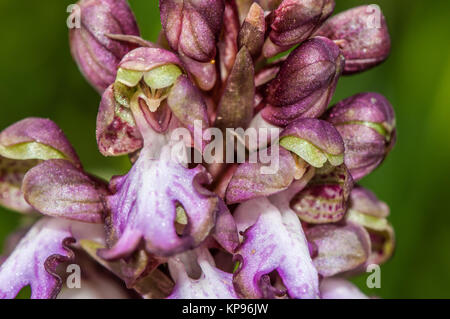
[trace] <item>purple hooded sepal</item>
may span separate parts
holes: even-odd
[[[272,42],[277,45],[283,47],[289,47],[302,42],[309,38],[326,19],[333,13],[335,5],[334,0],[311,0],[307,1],[299,0],[283,0],[271,17],[271,31],[269,35]]]
[[[116,94],[115,85],[110,85],[103,94],[97,117],[96,137],[99,150],[104,156],[118,156],[132,153],[142,148],[143,144],[142,137],[137,127],[130,109],[122,105],[116,101]]]
[[[173,53],[169,51],[160,48],[152,47],[142,47],[134,50],[125,55],[119,64],[119,68],[130,71],[147,72],[158,67],[169,64],[173,64],[180,67],[182,66],[181,62],[177,56]]]
[[[0,134],[0,155],[7,158],[19,160],[26,160],[35,159],[39,160],[58,159],[66,159],[72,162],[77,166],[81,166],[79,159],[73,148],[60,128],[52,121],[48,119],[38,118],[27,118],[14,124],[3,130]]]
[[[178,52],[182,52],[192,59],[201,62],[206,62],[215,58],[216,52],[216,41],[219,33],[222,27],[224,10],[225,6],[223,0],[201,0],[199,1],[185,0],[180,1],[176,0],[159,0],[161,22],[168,42],[173,50]]]
[[[104,210],[103,199],[107,194],[107,187],[106,183],[88,175],[82,170],[78,168],[68,161],[59,159],[60,160],[49,160],[40,164],[28,171],[23,180],[22,191],[27,202],[35,209],[45,215],[90,223],[102,223]]]
[[[28,118],[14,124],[0,132],[0,201],[1,205],[20,212],[29,213],[34,211],[24,200],[21,188],[23,178],[27,171],[44,160],[55,159],[65,159],[70,161],[78,167],[82,166],[74,150],[61,130],[55,123],[47,119],[37,118]]]
[[[305,189],[298,193],[291,202],[291,208],[295,211],[302,221],[313,224],[335,223],[343,219],[347,211],[350,193],[353,187],[353,180],[345,165],[341,165],[330,172],[318,172]]]
[[[395,249],[395,234],[392,225],[388,222],[387,218],[390,212],[388,206],[377,198],[375,194],[368,190],[359,186],[354,188],[351,194],[349,211],[347,216],[347,220],[360,225],[366,228],[370,235],[372,250],[367,264],[383,264],[391,258]]]
[[[190,131],[192,141],[190,146],[198,146],[200,152],[202,152],[206,143],[203,139],[203,133],[209,126],[209,121],[207,111],[207,106],[201,93],[186,75],[181,75],[174,84],[171,89],[167,99],[167,104],[173,114],[178,120],[180,125],[186,128]],[[200,134],[196,134],[195,130],[197,125],[201,126],[201,130]]]
[[[346,64],[344,70],[344,74],[348,75],[365,71],[385,61],[389,57],[391,46],[391,42],[385,18],[378,5],[365,5],[348,10],[336,15],[331,18],[320,28],[316,34],[339,42],[342,52],[346,60]]]
[[[282,126],[286,126],[294,120],[300,118],[317,118],[325,112],[336,88],[337,83],[345,63],[344,59],[337,45],[329,39],[321,37],[316,37],[308,40],[292,52],[282,66],[276,78],[268,84],[266,95],[267,106],[263,109],[262,114],[267,121],[275,125]]]
[[[240,297],[248,298],[273,298],[279,296],[287,295],[291,298],[319,298],[318,281],[318,274],[312,263],[307,242],[299,220],[295,213],[288,209],[280,210],[266,198],[262,198],[249,201],[241,204],[235,214],[244,215],[249,214],[256,215],[256,222],[245,231],[243,243],[237,249],[235,258],[239,265],[237,270],[234,274],[234,286]],[[276,272],[282,281],[282,287],[272,287],[267,279],[269,275]]]
[[[170,272],[176,283],[172,293],[167,299],[239,299],[233,287],[233,275],[222,271],[215,267],[214,260],[206,248],[198,248],[193,253],[198,257],[194,262],[198,272],[196,279],[190,278],[188,269],[192,267],[185,264],[186,259],[181,256],[175,256],[169,259],[169,266]]]
[[[294,157],[290,152],[281,147],[271,147],[270,152],[279,151],[278,162],[278,171],[266,174],[262,171],[270,165],[259,163],[252,163],[248,162],[240,165],[235,172],[227,188],[225,197],[227,204],[232,204],[241,203],[248,200],[256,198],[269,196],[285,190],[289,187],[300,172],[300,170]]]
[[[126,0],[81,0],[78,4],[79,8],[79,12],[73,12],[80,15],[81,20],[81,24],[80,28],[75,27],[71,28],[69,34],[71,51],[74,59],[85,77],[92,86],[101,94],[108,86],[114,82],[118,65],[123,56],[138,46],[134,43],[112,39],[107,35],[139,36],[139,30],[134,16]]]
[[[343,139],[345,144],[345,163],[355,180],[358,181],[369,174],[378,167],[395,144],[396,140],[396,127],[395,114],[391,105],[387,99],[381,95],[376,93],[361,93],[344,100],[338,103],[326,114],[325,119],[336,127]]]
[[[313,255],[313,261],[315,267],[321,276],[326,277],[331,277],[341,273],[352,271],[365,264],[370,255],[371,245],[369,234],[363,227],[357,224],[347,223],[346,225],[330,224],[313,226],[306,231],[306,235],[309,242],[313,245],[314,249],[317,253]]]
[[[14,299],[24,286],[31,286],[31,299],[47,299],[56,297],[62,286],[62,282],[56,273],[56,267],[60,264],[74,258],[73,252],[67,247],[74,242],[74,239],[69,222],[59,219],[43,218],[34,225],[28,233],[19,243],[15,249],[5,262],[0,267],[0,298],[5,299]]]
[[[337,278],[326,278],[321,281],[320,287],[321,299],[334,299],[332,300],[341,299],[370,299],[360,291],[357,286],[356,286],[349,281],[345,279]]]
[[[131,170],[127,175],[114,179],[110,185],[110,190],[114,195],[107,197],[107,205],[111,214],[107,219],[110,249],[99,252],[101,257],[110,260],[117,259],[128,256],[136,250],[143,239],[147,251],[158,256],[170,256],[198,246],[209,236],[214,229],[218,207],[218,197],[201,186],[210,182],[210,176],[201,165],[193,169],[187,169],[172,159],[171,148],[166,146],[162,151],[161,156],[158,160],[149,158],[148,154],[142,152]],[[187,218],[187,224],[182,233],[178,234],[175,224],[177,215],[177,207],[181,208]]]
[[[203,91],[209,91],[213,89],[216,83],[218,76],[215,61],[203,62],[199,62],[192,59],[182,53],[179,53],[179,57],[182,62],[184,67],[192,79],[195,84]]]
[[[350,206],[352,210],[355,210],[362,214],[378,218],[387,218],[390,214],[390,209],[388,205],[384,202],[380,201],[375,194],[371,191],[360,186],[356,186],[352,191],[350,197]]]

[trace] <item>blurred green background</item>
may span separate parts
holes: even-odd
[[[393,45],[391,58],[380,67],[360,75],[344,78],[339,83],[335,101],[363,91],[377,91],[388,97],[396,109],[399,137],[397,145],[382,167],[361,183],[371,189],[391,206],[391,221],[396,229],[397,249],[394,258],[382,267],[382,288],[370,290],[365,287],[366,275],[356,280],[365,292],[385,298],[450,298],[450,211],[448,201],[450,193],[450,0],[424,1],[384,0],[368,2],[353,0],[337,0],[336,13],[361,4],[376,3],[380,5],[388,21]],[[30,1],[0,0],[0,98],[1,104],[0,129],[28,116],[48,117],[55,121],[64,131],[77,150],[87,170],[105,177],[125,172],[129,167],[127,158],[105,159],[97,152],[95,137],[95,122],[100,98],[81,76],[69,53],[66,21],[68,14],[65,8],[74,1]],[[129,0],[135,12],[143,35],[146,39],[156,40],[160,27],[157,0]],[[7,234],[20,224],[20,215],[0,208],[0,246]]]

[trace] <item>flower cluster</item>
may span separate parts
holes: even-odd
[[[384,61],[390,52],[390,40],[384,17],[376,6],[361,6],[333,16],[335,0],[159,0],[162,29],[158,42],[152,43],[141,38],[133,13],[125,0],[82,0],[78,3],[81,16],[80,28],[70,29],[70,46],[73,57],[88,82],[101,94],[96,133],[99,151],[105,156],[128,156],[133,165],[128,174],[105,181],[85,171],[74,149],[57,125],[48,119],[26,118],[0,132],[0,203],[37,221],[28,230],[15,232],[7,242],[4,257],[0,259],[0,298],[14,298],[24,286],[31,286],[32,298],[128,298],[366,298],[345,278],[365,271],[367,266],[386,262],[394,251],[394,231],[388,220],[389,208],[371,192],[356,184],[380,165],[396,142],[395,114],[389,102],[378,93],[357,94],[329,107],[340,77],[365,71]],[[231,129],[254,130],[258,144],[252,148],[242,136],[232,141],[231,152],[244,147],[246,159],[229,163],[222,154],[215,154],[215,161],[196,165],[183,159],[189,154],[202,154],[213,141],[202,134],[212,126],[226,132]],[[82,271],[82,288],[70,289],[64,283],[63,265],[80,264]],[[278,170],[268,174],[261,170],[267,163],[248,159],[261,151],[276,156]],[[174,141],[173,136],[180,127],[188,131],[188,138]],[[279,130],[275,138],[258,133],[267,128]],[[229,139],[218,140],[230,150]]]

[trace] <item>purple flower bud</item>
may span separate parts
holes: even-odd
[[[317,248],[317,254],[313,259],[314,265],[321,276],[329,277],[355,269],[364,264],[368,259],[370,255],[371,244],[369,235],[365,229],[357,224],[349,224],[343,226],[335,224],[320,225],[309,228],[306,232],[307,239]]]
[[[361,187],[355,187],[351,194],[350,208],[348,213],[347,220],[365,227],[369,233],[372,244],[372,251],[367,264],[381,264],[386,262],[393,255],[395,247],[395,235],[392,225],[386,220],[389,215],[389,207],[383,202],[382,202],[370,191]]]
[[[28,118],[14,124],[0,132],[0,204],[14,210],[27,213],[34,210],[25,202],[21,189],[23,178],[27,171],[42,161],[52,159],[64,159],[70,161],[78,167],[82,167],[74,150],[61,130],[55,123],[47,119],[35,118]]]
[[[72,28],[70,31],[70,44],[72,55],[83,74],[92,86],[101,94],[108,86],[114,82],[118,65],[123,56],[138,46],[134,43],[126,41],[113,40],[109,35],[139,36],[139,30],[134,16],[126,0],[81,0],[78,4],[80,8],[81,22],[81,28]]]
[[[330,172],[318,172],[315,176],[304,190],[297,194],[291,202],[291,208],[295,211],[302,221],[314,224],[332,223],[340,221],[346,215],[348,201],[353,184],[353,180],[345,165],[341,165]]]
[[[345,155],[345,163],[356,182],[366,176],[379,166],[394,145],[396,140],[395,117],[394,111],[388,100],[380,94],[374,93],[361,93],[340,102],[328,112],[325,118],[337,128],[344,141],[346,150]]]
[[[344,74],[351,74],[361,72],[371,68],[381,63],[387,59],[389,55],[391,47],[391,43],[387,25],[383,14],[378,6],[370,5],[353,8],[343,12],[329,19],[319,30],[317,34],[339,42],[343,54],[346,60]]]
[[[298,167],[294,157],[291,153],[280,147],[279,152],[279,168],[277,174],[261,174],[261,168],[267,165],[260,163],[249,163],[249,162],[239,165],[228,186],[226,193],[226,200],[227,204],[231,204],[240,203],[252,199],[271,195],[282,191],[286,189],[290,186],[301,169]]]
[[[216,52],[216,41],[222,26],[222,22],[225,4],[223,0],[161,0],[159,2],[161,21],[168,41],[172,49],[178,52],[182,52],[192,59],[201,62],[207,62],[215,58]]]
[[[334,10],[335,4],[334,0],[283,0],[276,10],[273,13],[270,36],[271,41],[278,46],[292,46],[301,42],[309,38],[326,19],[331,15]]]
[[[239,47],[246,46],[253,58],[257,58],[260,54],[262,50],[264,44],[264,40],[266,29],[265,17],[263,9],[256,3],[253,3],[239,33],[238,43],[239,41]]]
[[[332,41],[322,37],[318,37],[308,40],[290,54],[286,61],[284,62],[278,75],[268,86],[266,96],[267,107],[263,109],[262,114],[265,120],[275,125],[281,126],[285,126],[294,120],[300,118],[316,118],[322,115],[326,110],[335,90],[337,83],[345,62],[337,45]]]
[[[66,160],[48,160],[35,167],[28,171],[23,180],[22,190],[26,200],[31,206],[41,213],[46,215],[91,223],[102,223],[104,209],[103,200],[103,196],[107,195],[107,185],[89,176],[70,162]]]

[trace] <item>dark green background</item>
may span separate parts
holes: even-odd
[[[364,291],[386,298],[450,298],[450,212],[448,206],[450,195],[450,132],[450,0],[421,1],[393,0],[374,1],[338,0],[336,12],[364,3],[378,3],[387,17],[393,44],[391,57],[384,65],[364,74],[341,79],[334,101],[362,91],[377,91],[388,97],[396,109],[399,137],[398,144],[381,168],[362,182],[376,193],[391,206],[391,220],[396,230],[398,245],[394,258],[382,267],[382,289]],[[127,159],[105,159],[97,152],[94,132],[99,97],[81,76],[70,56],[66,23],[66,8],[72,1],[32,1],[0,0],[0,100],[1,106],[0,129],[28,116],[48,117],[55,121],[64,131],[77,150],[87,170],[105,176],[125,172],[129,166]],[[155,40],[159,30],[159,14],[156,0],[130,0],[136,14],[143,36],[150,40]],[[0,208],[0,245],[8,233],[20,223],[19,215]],[[364,287],[365,277],[357,281]]]

